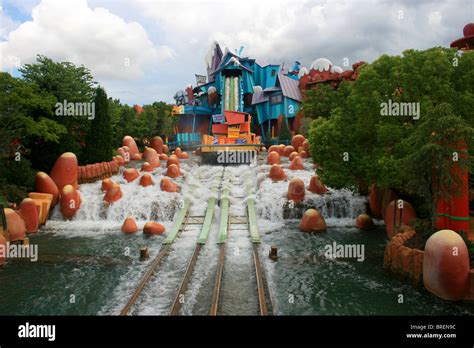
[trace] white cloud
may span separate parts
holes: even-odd
[[[440,12],[438,11],[433,11],[428,14],[428,21],[430,25],[432,25],[436,26],[440,24],[442,19],[442,16]]]
[[[33,19],[7,34],[7,42],[0,44],[4,54],[18,55],[23,63],[34,60],[36,53],[42,53],[55,59],[68,60],[91,68],[95,76],[107,89],[110,95],[128,103],[149,103],[159,99],[171,101],[175,91],[194,81],[194,73],[205,74],[204,58],[211,43],[216,40],[233,50],[245,45],[243,55],[277,64],[285,61],[289,66],[296,59],[308,67],[315,58],[327,57],[336,65],[343,65],[343,59],[347,57],[350,65],[359,60],[373,61],[382,54],[398,54],[407,49],[424,49],[435,46],[449,46],[450,42],[461,36],[463,26],[472,20],[472,0],[293,0],[126,0],[89,0],[89,7],[84,0],[44,0],[39,6],[45,10],[33,12]],[[127,79],[141,76],[144,71],[145,75],[133,82]],[[130,58],[130,67],[126,68],[124,60]],[[3,0],[20,4],[23,0]],[[403,20],[398,18],[399,11],[403,11]],[[16,63],[11,59],[10,66]],[[39,0],[27,0],[33,3]]]
[[[3,11],[1,11],[0,14],[0,24],[1,22],[0,31],[0,39],[5,40],[10,32],[17,28],[21,23],[12,19],[6,15],[5,15]]]
[[[123,79],[131,79],[138,78],[144,75],[144,71],[160,61],[172,57],[174,52],[167,46],[155,46],[150,40],[144,28],[138,22],[127,22],[104,8],[98,7],[93,9],[88,6],[87,0],[70,0],[66,1],[44,0],[32,10],[32,20],[25,22],[9,33],[5,42],[0,43],[0,48],[2,52],[2,61],[0,62],[2,69],[11,67],[15,60],[11,57],[18,57],[22,64],[33,62],[37,54],[42,54],[57,60],[67,60],[79,65],[84,65],[90,69],[96,78]]]
[[[341,65],[343,57],[348,57],[351,63],[361,60],[371,61],[384,53],[399,54],[406,49],[412,48],[423,49],[437,45],[447,45],[453,37],[453,28],[447,25],[447,21],[458,20],[460,29],[469,16],[461,9],[472,0],[434,0],[417,2],[401,0],[397,2],[378,0],[323,0],[319,1],[311,0],[247,0],[195,1],[137,0],[136,4],[142,9],[143,15],[152,18],[165,30],[168,42],[173,42],[173,46],[181,56],[192,50],[194,56],[203,57],[212,41],[217,40],[233,49],[245,46],[244,54],[276,63],[286,60],[290,65],[294,59],[302,60],[308,66],[314,58],[327,57]],[[403,18],[399,19],[399,11],[403,12]]]

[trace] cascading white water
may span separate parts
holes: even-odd
[[[173,219],[181,203],[185,198],[189,198],[191,202],[191,214],[196,215],[202,215],[207,205],[207,200],[212,194],[210,188],[211,182],[222,168],[205,166],[197,168],[193,161],[182,161],[181,169],[185,176],[172,179],[182,188],[180,193],[170,193],[160,190],[160,180],[165,177],[166,169],[162,167],[158,168],[151,174],[154,182],[153,186],[143,187],[139,185],[139,178],[128,184],[122,175],[122,171],[111,178],[121,186],[123,197],[118,201],[107,205],[103,200],[104,194],[101,190],[101,182],[81,184],[79,190],[81,197],[81,206],[77,213],[71,221],[65,221],[61,214],[59,206],[55,207],[51,218],[41,230],[45,231],[63,234],[71,236],[92,235],[100,236],[102,232],[118,232],[125,218],[132,215],[137,221],[138,227],[142,228],[147,221],[157,221],[165,225],[167,229],[171,228]]]
[[[187,197],[191,200],[190,211],[191,215],[204,215],[208,200],[212,193],[211,188],[214,182],[219,179],[222,172],[223,166],[198,166],[194,160],[182,161],[181,168],[185,176],[174,179],[181,187],[181,193],[170,193],[161,191],[159,184],[165,173],[165,167],[158,168],[151,174],[155,185],[147,187],[140,187],[138,179],[130,183],[126,182],[120,173],[111,178],[121,185],[123,196],[121,200],[109,205],[103,202],[103,193],[100,188],[101,182],[80,185],[79,191],[82,199],[81,207],[75,217],[70,221],[64,220],[57,205],[47,225],[43,229],[47,231],[58,232],[67,231],[69,235],[96,234],[103,232],[118,231],[125,218],[129,216],[135,217],[140,228],[146,221],[159,221],[166,226],[170,226],[182,200]],[[288,200],[286,196],[289,180],[296,177],[301,179],[308,185],[314,170],[311,161],[305,161],[305,170],[288,170],[289,160],[283,159],[282,165],[288,177],[286,181],[274,182],[267,176],[271,166],[264,164],[257,166],[228,166],[226,172],[235,177],[246,171],[251,171],[256,189],[255,197],[259,224],[265,227],[282,224],[285,219],[299,219],[304,209],[311,207],[319,209],[329,225],[343,226],[352,225],[355,218],[366,210],[367,198],[359,196],[348,190],[330,190],[329,194],[319,195],[307,190],[303,205],[293,208],[288,208]],[[248,198],[243,186],[233,186],[232,187],[231,204],[231,215],[245,215],[245,203]],[[264,155],[260,155],[260,163],[265,163]]]
[[[328,232],[315,234],[300,233],[297,228],[298,220],[285,218],[288,181],[274,183],[266,177],[271,167],[265,164],[266,153],[259,154],[259,166],[226,167],[224,177],[229,179],[230,212],[232,216],[245,215],[246,201],[251,197],[256,199],[257,221],[261,242],[258,247],[276,314],[293,315],[310,314],[315,315],[394,314],[404,310],[406,314],[472,314],[472,309],[436,301],[428,294],[409,284],[402,285],[397,279],[392,280],[382,271],[383,247],[385,243],[385,232],[380,228],[371,233],[361,233],[354,226],[354,218],[365,209],[366,199],[346,190],[331,190],[329,194],[319,195],[306,191],[305,206],[317,207],[326,219]],[[135,215],[140,229],[147,220],[156,218],[169,232],[181,200],[189,198],[191,215],[202,216],[212,193],[210,189],[223,175],[223,167],[197,165],[195,155],[180,162],[184,176],[174,180],[183,187],[181,193],[169,194],[161,191],[158,184],[164,173],[164,167],[153,172],[154,186],[143,188],[137,182],[125,183],[120,174],[112,178],[120,183],[124,194],[122,200],[108,207],[102,202],[103,194],[100,190],[100,182],[81,185],[82,207],[72,221],[64,221],[57,207],[50,221],[31,240],[40,244],[40,263],[35,267],[28,266],[28,277],[24,277],[21,268],[8,267],[3,272],[3,279],[18,286],[8,287],[3,295],[8,301],[10,307],[0,306],[5,313],[67,315],[87,314],[118,315],[159,252],[165,236],[146,236],[141,233],[124,235],[119,230],[125,216]],[[257,314],[255,283],[250,240],[247,226],[231,226],[228,237],[222,292],[222,314]],[[196,244],[200,226],[190,225],[172,244],[169,252],[153,275],[130,314],[167,314]],[[203,246],[189,284],[180,314],[191,315],[206,315],[209,311],[219,250],[217,240],[220,226],[221,208],[216,205],[208,242]],[[363,244],[366,248],[365,263],[353,259],[324,258],[324,247],[334,242],[341,244]],[[282,158],[282,165],[289,179],[299,177],[308,185],[314,170],[310,161],[305,161],[305,170],[297,171],[288,170],[288,159]],[[36,298],[39,287],[51,290],[32,306],[26,306],[18,299],[18,288],[25,290],[31,298]],[[393,289],[410,294],[403,309],[393,299]],[[278,263],[266,257],[271,245],[278,247]],[[147,247],[151,258],[146,261],[139,261],[139,249]],[[66,262],[48,263],[48,257],[56,255],[64,256]],[[73,306],[63,299],[74,293],[79,301]],[[250,177],[256,192],[249,195],[245,187]],[[370,297],[377,290],[377,302]],[[294,296],[294,302],[289,302],[289,295]]]
[[[328,194],[320,195],[307,190],[305,191],[305,198],[301,205],[294,206],[290,206],[287,197],[287,193],[289,181],[294,178],[300,178],[305,184],[306,188],[309,186],[310,178],[316,173],[310,160],[304,162],[305,170],[288,170],[289,161],[283,157],[282,162],[282,166],[287,176],[287,180],[274,182],[268,177],[271,166],[264,164],[257,167],[257,182],[258,186],[256,204],[257,202],[257,213],[260,220],[259,225],[266,227],[276,224],[279,225],[283,223],[285,219],[300,219],[305,209],[311,208],[315,208],[319,210],[325,218],[328,225],[344,226],[349,225],[353,226],[355,218],[366,211],[367,198],[358,195],[349,190],[336,190],[329,188]]]

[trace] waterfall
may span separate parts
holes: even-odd
[[[123,169],[111,179],[120,184],[123,196],[120,200],[109,205],[103,201],[104,194],[101,190],[101,181],[80,185],[79,190],[81,197],[81,207],[71,221],[66,221],[62,216],[59,205],[55,207],[50,219],[46,225],[42,227],[42,231],[58,233],[74,236],[107,233],[119,231],[122,224],[126,217],[134,216],[140,229],[148,221],[157,221],[170,228],[175,215],[179,208],[180,201],[187,197],[191,199],[191,214],[196,215],[203,215],[207,205],[207,200],[213,194],[210,190],[211,183],[221,171],[223,167],[202,166],[196,169],[195,163],[182,161],[181,168],[184,176],[172,180],[182,187],[180,193],[163,192],[160,188],[161,179],[165,177],[166,168],[161,167],[150,173],[154,182],[153,186],[143,187],[139,185],[139,178],[128,184],[122,176]],[[136,163],[138,169],[142,163]]]
[[[291,205],[286,197],[289,181],[294,178],[300,178],[305,183],[305,187],[308,188],[311,176],[316,174],[310,162],[305,162],[305,170],[301,170],[293,171],[288,169],[289,160],[284,159],[282,166],[288,177],[286,181],[273,182],[268,176],[271,165],[262,165],[258,167],[257,174],[257,181],[258,185],[257,196],[257,214],[260,219],[273,223],[283,223],[285,219],[300,219],[305,211],[310,208],[315,208],[319,210],[329,224],[327,225],[338,225],[342,226],[349,225],[354,226],[354,220],[358,215],[366,212],[367,198],[345,189],[341,190],[337,190],[329,188],[329,192],[323,195],[316,194],[306,189],[305,197],[304,201],[299,204]]]

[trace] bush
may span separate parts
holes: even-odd
[[[286,118],[283,118],[279,132],[279,140],[282,141],[287,141],[291,140],[292,137],[290,132],[288,126]]]
[[[312,123],[309,134],[310,147],[314,162],[320,165],[318,173],[327,184],[335,188],[363,188],[373,184],[383,188],[391,188],[415,202],[418,216],[429,219],[434,227],[436,199],[442,195],[449,199],[457,190],[456,176],[452,175],[453,153],[459,151],[460,144],[464,143],[471,150],[474,146],[474,120],[471,112],[464,105],[474,105],[474,64],[464,64],[474,61],[474,52],[467,52],[458,58],[454,49],[435,48],[424,51],[405,50],[403,57],[383,56],[361,69],[359,78],[346,88],[347,96],[337,107],[332,106],[328,117],[326,109],[336,99],[323,94],[340,93],[326,88],[309,95],[306,103],[323,114]],[[384,116],[381,107],[389,101],[397,103],[418,103],[420,114],[416,115],[396,116]],[[472,150],[465,154],[459,153],[458,166],[472,173],[473,167]],[[456,68],[452,63],[455,58],[459,59],[459,64]],[[463,83],[458,79],[463,75]],[[322,100],[323,106],[317,105]]]
[[[31,163],[27,159],[23,158],[19,161],[15,161],[14,159],[0,159],[0,179],[5,183],[11,184],[15,186],[23,188],[25,190],[32,190],[34,187],[34,178],[36,173],[31,167]]]

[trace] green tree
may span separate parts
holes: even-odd
[[[56,62],[51,59],[39,54],[35,63],[25,65],[18,70],[22,73],[23,80],[29,85],[35,85],[43,92],[55,97],[55,102],[63,103],[64,101],[71,102],[91,102],[94,95],[95,83],[89,69],[83,66],[78,67],[69,62]],[[34,167],[44,170],[49,170],[58,156],[62,153],[68,151],[74,152],[81,158],[81,152],[85,144],[83,140],[86,137],[89,126],[87,118],[83,116],[56,116],[54,112],[55,108],[54,103],[52,108],[43,114],[35,114],[36,117],[42,116],[66,127],[67,132],[61,135],[59,141],[51,141],[40,138],[32,139],[28,145],[31,149],[31,159]]]
[[[291,140],[291,134],[288,127],[288,122],[286,118],[286,117],[283,116],[283,117],[279,131],[279,140],[282,141],[287,141]]]
[[[470,155],[460,156],[458,165],[472,171],[474,128],[472,110],[474,106],[474,52],[467,52],[458,57],[456,50],[443,48],[434,48],[424,51],[407,50],[400,56],[382,56],[372,63],[363,67],[357,80],[344,88],[347,96],[331,109],[328,117],[326,113],[328,101],[335,98],[328,97],[321,102],[320,94],[309,95],[306,104],[313,105],[313,110],[319,110],[320,117],[313,122],[310,131],[311,153],[315,162],[321,166],[318,173],[328,185],[338,188],[357,188],[363,193],[371,183],[383,188],[391,188],[414,201],[419,216],[434,219],[434,203],[439,195],[449,196],[453,187],[454,178],[451,173],[453,151],[461,142],[468,146]],[[382,105],[388,101],[402,103],[419,103],[420,109],[419,117],[395,116],[382,116],[381,111]]]
[[[26,196],[27,191],[33,189],[35,173],[30,163],[31,153],[30,146],[34,146],[36,141],[58,143],[61,136],[66,133],[66,127],[46,117],[51,114],[55,101],[54,96],[42,90],[36,85],[14,77],[7,73],[0,71],[0,197],[11,202],[18,202]]]
[[[157,113],[157,117],[155,129],[154,128],[155,135],[158,135],[162,137],[173,134],[174,128],[177,122],[177,118],[172,116],[171,112],[172,110],[172,106],[164,102],[154,102],[152,105],[155,109]]]
[[[319,117],[328,118],[332,110],[343,105],[350,91],[350,82],[343,81],[339,85],[337,89],[327,84],[319,84],[317,87],[306,92],[306,97],[303,102],[303,116],[312,119]]]
[[[108,107],[113,137],[113,147],[121,147],[121,142],[123,138],[123,133],[121,121],[121,113],[123,107],[119,99],[115,99],[108,97]]]
[[[86,145],[85,154],[83,159],[85,163],[92,163],[110,161],[112,156],[113,140],[113,135],[109,111],[109,102],[105,90],[98,86],[94,100],[95,106],[95,117],[91,122],[89,131],[86,140]]]

